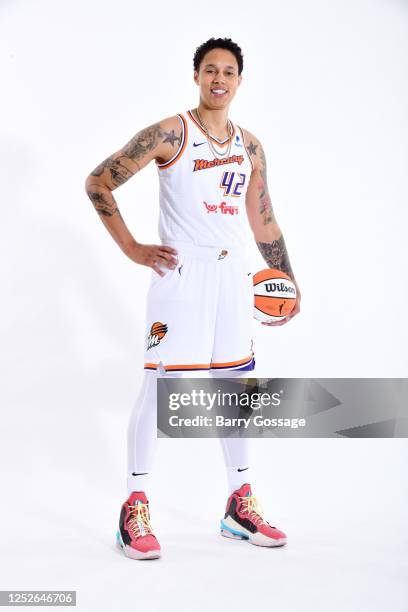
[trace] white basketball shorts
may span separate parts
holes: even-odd
[[[228,370],[235,369],[253,370],[255,365],[253,349],[253,305],[254,301],[252,275],[246,256],[238,248],[206,247],[176,242],[165,242],[177,250],[178,264],[174,270],[162,268],[165,273],[163,277],[153,270],[147,298],[145,361],[145,370],[163,369],[168,371]]]

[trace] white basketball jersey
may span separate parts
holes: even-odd
[[[175,155],[168,162],[161,164],[156,163],[159,175],[160,191],[159,236],[163,244],[174,241],[184,242],[201,246],[244,246],[250,235],[250,228],[246,214],[245,197],[252,170],[252,162],[246,150],[242,129],[230,121],[232,144],[227,158],[229,139],[221,141],[214,137],[210,137],[217,151],[224,152],[226,156],[214,157],[207,140],[206,133],[190,111],[177,115],[181,123],[182,129],[181,143]]]

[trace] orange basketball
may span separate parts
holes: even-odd
[[[285,273],[277,269],[269,268],[258,272],[253,276],[254,294],[254,317],[258,320],[265,322],[279,321],[286,317],[294,309],[296,302],[296,288],[291,278]]]

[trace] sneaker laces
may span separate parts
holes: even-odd
[[[128,526],[136,538],[147,535],[152,534],[152,528],[150,522],[148,509],[148,505],[139,501],[133,506],[129,506],[130,516],[128,522]]]
[[[249,518],[257,525],[261,525],[266,523],[262,516],[263,512],[260,504],[254,495],[250,495],[248,496],[238,496],[240,500],[241,504],[241,508],[243,512],[248,514]]]

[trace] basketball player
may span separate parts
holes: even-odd
[[[295,309],[285,319],[268,325],[283,325],[299,312],[300,292],[296,284],[282,234],[273,212],[267,184],[265,153],[258,138],[229,119],[229,107],[242,81],[243,58],[240,47],[229,39],[211,39],[197,48],[194,57],[194,80],[199,89],[199,107],[163,119],[139,132],[123,147],[100,164],[86,179],[86,190],[102,221],[123,252],[133,261],[153,269],[147,300],[147,308],[144,382],[129,422],[128,435],[128,499],[122,504],[117,540],[126,555],[132,559],[160,558],[160,546],[151,527],[147,491],[157,435],[156,390],[157,376],[184,376],[203,370],[214,376],[244,376],[255,367],[252,339],[253,309],[253,284],[244,246],[251,228],[257,245],[267,265],[284,271],[294,280],[298,293]],[[226,511],[221,523],[221,534],[227,537],[243,539],[260,546],[280,546],[286,543],[286,535],[265,520],[249,483],[247,438],[221,439],[229,486]],[[135,239],[124,222],[112,192],[151,162],[156,164],[160,186],[159,245],[146,245]]]

